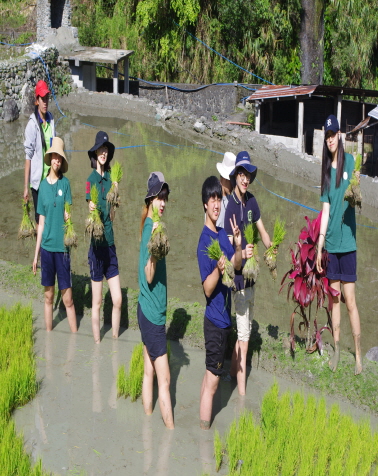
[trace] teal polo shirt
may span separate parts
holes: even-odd
[[[111,187],[110,171],[105,171],[103,177],[94,169],[88,178],[86,184],[86,199],[90,201],[90,191],[93,184],[97,187],[99,194],[99,198],[97,207],[100,211],[100,217],[104,226],[104,235],[103,240],[97,241],[92,238],[91,242],[92,246],[110,246],[114,245],[114,238],[112,222],[110,218],[110,208],[106,198],[106,197]]]
[[[330,188],[322,194],[320,200],[330,204],[330,212],[328,226],[325,239],[325,249],[331,253],[344,253],[356,250],[356,231],[355,208],[351,207],[348,201],[343,199],[354,169],[354,157],[346,152],[345,156],[343,176],[337,189],[336,184],[336,170],[331,166],[330,179]]]
[[[41,247],[45,250],[51,252],[69,252],[68,248],[64,246],[64,208],[65,202],[72,204],[70,185],[69,180],[64,176],[53,184],[49,184],[46,178],[40,183],[38,198],[37,213],[45,217],[45,222],[42,237]]]
[[[140,291],[138,300],[144,315],[149,321],[156,325],[164,325],[166,322],[167,298],[167,287],[166,264],[165,258],[157,261],[154,278],[151,284],[148,284],[145,273],[145,267],[150,256],[147,246],[152,232],[153,222],[151,218],[147,217],[144,224],[140,248],[138,278]]]

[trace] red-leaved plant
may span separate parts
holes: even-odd
[[[321,334],[324,329],[328,329],[332,333],[331,319],[330,315],[333,305],[333,296],[337,296],[340,293],[331,287],[325,273],[328,261],[328,255],[327,251],[323,250],[322,255],[322,273],[318,272],[316,267],[317,249],[317,243],[319,236],[322,211],[315,219],[311,221],[306,215],[307,226],[302,229],[294,250],[290,250],[291,256],[292,268],[286,272],[282,279],[280,293],[287,284],[287,297],[289,301],[291,293],[296,306],[291,316],[290,324],[291,330],[290,340],[292,352],[295,348],[295,344],[294,323],[296,314],[300,315],[299,331],[303,326],[307,330],[306,347],[306,351],[311,353],[317,350],[322,351],[322,343]],[[326,310],[328,321],[327,325],[319,329],[317,325],[317,315],[320,308],[324,308]],[[311,331],[312,317],[312,302],[316,300],[315,318],[313,320],[313,328]],[[287,278],[291,280],[285,282]]]

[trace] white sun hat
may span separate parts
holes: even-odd
[[[219,172],[222,177],[228,180],[230,179],[229,175],[230,173],[235,167],[236,155],[231,152],[227,152],[224,154],[223,161],[220,163],[216,164],[218,172]]]

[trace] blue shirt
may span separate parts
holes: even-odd
[[[260,210],[254,195],[247,191],[245,199],[246,199],[245,205],[240,201],[234,191],[230,196],[226,211],[224,228],[228,236],[233,236],[233,232],[231,227],[230,220],[235,215],[236,222],[242,234],[242,249],[244,250],[247,244],[243,233],[244,227],[248,224],[257,222],[260,218]],[[235,279],[234,279],[237,291],[241,290],[254,284],[253,279],[252,281],[248,280],[245,282],[242,274],[242,270],[247,260],[243,259],[241,270],[235,270]]]
[[[197,256],[201,279],[202,284],[213,271],[217,265],[217,261],[209,258],[206,253],[206,248],[211,244],[211,238],[219,240],[221,250],[230,261],[234,254],[234,250],[225,232],[222,228],[217,227],[217,233],[212,231],[205,225],[200,236],[197,251]],[[231,326],[231,294],[230,289],[222,283],[222,277],[220,277],[214,290],[210,297],[206,297],[206,305],[205,316],[216,326],[220,328],[226,328]]]

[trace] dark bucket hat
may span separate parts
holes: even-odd
[[[88,155],[90,159],[93,158],[97,159],[96,153],[95,153],[100,147],[105,145],[108,149],[108,161],[109,163],[112,159],[114,155],[115,147],[110,141],[109,143],[109,138],[107,133],[103,131],[99,131],[96,135],[95,145],[88,151]]]
[[[257,167],[253,165],[252,165],[250,157],[247,151],[242,151],[237,154],[235,164],[235,168],[230,173],[230,177],[235,175],[236,171],[239,167],[243,167],[245,170],[251,174],[251,178],[250,182],[251,184],[254,180],[256,176],[257,172]]]
[[[335,115],[329,115],[326,120],[325,122],[324,129],[325,134],[330,130],[334,132],[335,133],[337,133],[340,129],[338,120]]]
[[[154,197],[158,195],[162,189],[164,185],[167,185],[168,193],[169,195],[170,191],[168,184],[165,180],[164,175],[160,172],[156,171],[158,172],[152,172],[149,176],[147,183],[147,193],[145,199],[146,204],[148,200],[148,199],[152,197]]]

